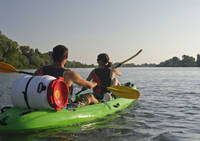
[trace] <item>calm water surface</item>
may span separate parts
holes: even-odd
[[[120,68],[120,71],[124,74],[119,79],[121,82],[125,82],[129,81],[135,83],[138,89],[141,93],[141,96],[138,101],[133,104],[128,108],[122,111],[117,114],[108,116],[103,119],[81,125],[70,127],[64,127],[64,129],[56,131],[56,129],[48,130],[37,133],[28,133],[12,135],[0,135],[0,140],[6,141],[13,140],[48,141],[46,140],[61,141],[72,141],[76,140],[99,141],[162,141],[200,141],[200,68]],[[10,90],[14,81],[18,78],[22,76],[22,74],[4,74],[0,73],[0,108],[6,105],[12,105],[10,98]],[[73,69],[81,74],[85,79],[91,69]],[[75,85],[75,93],[81,89],[76,85]]]

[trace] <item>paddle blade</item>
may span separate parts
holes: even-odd
[[[119,86],[115,86],[107,87],[108,90],[112,92],[112,94],[113,94],[119,97],[131,99],[138,99],[140,95],[140,92],[138,90],[134,89],[131,88],[126,86],[118,85]]]
[[[2,62],[0,62],[0,72],[7,73],[19,72],[16,68],[9,64]]]

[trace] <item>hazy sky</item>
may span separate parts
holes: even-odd
[[[200,0],[0,0],[0,29],[3,34],[16,41],[21,45],[27,45],[33,48],[38,48],[42,53],[52,50],[53,47],[58,44],[65,44],[69,49],[70,55],[68,60],[74,60],[89,64],[96,64],[96,56],[100,53],[105,52],[109,54],[112,62],[120,62],[134,55],[139,49],[143,49],[142,53],[134,59],[128,62],[137,64],[148,63],[159,63],[175,56],[180,58],[183,54],[195,57],[200,51]]]

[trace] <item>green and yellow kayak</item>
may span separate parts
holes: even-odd
[[[77,108],[71,108],[67,109],[65,108],[60,111],[42,110],[34,110],[36,111],[25,109],[21,109],[13,107],[14,108],[9,109],[1,114],[0,115],[0,132],[14,132],[43,129],[59,127],[69,125],[77,124],[96,119],[105,117],[106,115],[115,113],[116,112],[125,108],[129,105],[135,100],[133,99],[118,98],[111,101],[98,104],[85,106]]]
[[[62,127],[64,126],[78,124],[97,119],[105,117],[107,115],[112,114],[125,108],[135,101],[135,99],[119,98],[117,98],[110,101],[104,102],[98,103],[100,104],[89,105],[76,108],[63,108],[63,109],[59,111],[47,110],[40,110],[22,109],[14,107],[8,109],[2,113],[0,115],[0,131],[1,133],[20,132],[46,129],[51,128]],[[136,89],[133,86],[132,89]]]

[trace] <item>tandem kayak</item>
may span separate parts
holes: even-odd
[[[13,132],[20,132],[46,129],[60,127],[70,125],[78,124],[97,119],[105,117],[107,115],[112,114],[125,108],[135,101],[135,99],[119,98],[117,98],[110,101],[104,102],[98,103],[100,104],[89,105],[76,108],[63,108],[63,109],[59,111],[47,110],[49,109],[43,110],[37,110],[25,109],[13,107],[7,110],[0,114],[0,131],[1,133],[6,132],[6,133]],[[136,89],[133,86],[132,89]]]
[[[106,115],[115,113],[116,112],[125,108],[129,105],[135,100],[132,99],[118,98],[111,101],[98,104],[90,105],[72,109],[65,109],[65,108],[60,111],[42,110],[38,110],[34,111],[26,109],[21,109],[13,107],[14,108],[9,109],[0,115],[0,132],[16,132],[28,130],[35,130],[51,128],[64,126],[69,125],[77,124],[92,120],[105,117]]]

